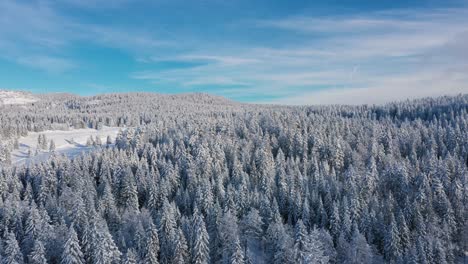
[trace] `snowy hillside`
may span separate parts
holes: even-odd
[[[3,105],[22,105],[32,103],[37,101],[39,100],[32,95],[32,94],[25,92],[18,91],[14,91],[0,90],[0,106]]]
[[[0,259],[14,260],[7,263],[69,263],[71,259],[84,263],[356,263],[461,263],[466,256],[468,237],[466,194],[468,147],[468,95],[422,99],[379,106],[329,106],[305,107],[243,104],[204,94],[165,95],[148,93],[128,93],[83,97],[69,94],[37,95],[40,100],[33,104],[0,108]],[[48,159],[54,153],[61,156]]]
[[[104,127],[100,130],[92,129],[75,129],[67,131],[57,130],[51,130],[40,132],[41,133],[33,132],[29,133],[28,136],[19,138],[18,142],[19,148],[15,150],[11,153],[12,159],[12,163],[16,165],[31,164],[46,160],[52,153],[59,154],[63,154],[70,157],[89,151],[97,147],[86,143],[91,136],[95,142],[97,136],[102,143],[102,145],[106,145],[107,136],[111,137],[113,143],[118,132],[122,128],[114,127]],[[39,135],[44,135],[46,139],[45,146],[42,150],[38,144],[38,139]],[[55,146],[53,151],[50,150],[50,142],[54,142]]]

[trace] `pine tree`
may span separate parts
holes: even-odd
[[[151,224],[147,234],[146,249],[144,260],[144,263],[149,264],[158,264],[159,242],[158,234],[156,228],[153,224]]]
[[[245,255],[244,253],[245,257],[244,262],[246,264],[254,264],[253,258],[254,258],[252,253],[249,248],[246,248],[245,251]]]
[[[2,163],[7,165],[11,164],[11,153],[8,147],[0,145],[0,166]]]
[[[360,230],[355,229],[352,236],[351,241],[347,249],[345,258],[347,259],[346,263],[354,264],[365,263],[372,263],[373,259],[373,255],[371,247],[368,244],[365,238],[359,231]]]
[[[45,250],[43,243],[39,241],[35,241],[33,249],[29,255],[28,257],[29,261],[30,264],[47,264],[47,262]]]
[[[296,224],[295,230],[294,253],[294,259],[295,263],[307,263],[307,262],[310,257],[310,253],[309,251],[311,246],[310,243],[309,239],[309,235],[301,219]]]
[[[161,215],[158,222],[158,231],[160,238],[161,248],[160,255],[161,263],[169,263],[172,258],[173,250],[173,243],[174,241],[176,224],[171,206],[167,200],[165,200],[162,207],[161,211]]]
[[[108,145],[108,146],[112,144],[112,139],[110,135],[108,135],[106,139],[106,145]]]
[[[65,243],[64,248],[61,259],[61,264],[85,264],[83,254],[80,247],[78,238],[73,226],[74,225],[71,225],[68,231],[69,232],[68,237]]]
[[[42,147],[43,143],[43,139],[41,133],[39,136],[38,134],[37,143],[37,149],[43,148]]]
[[[95,144],[95,145],[100,146],[102,145],[102,141],[100,137],[100,136],[97,135],[95,141],[94,140]]]
[[[294,233],[294,263],[323,263],[328,262],[328,258],[324,255],[322,243],[321,243],[316,230],[314,234],[309,235],[306,228],[302,222],[302,220],[297,221]]]
[[[42,224],[42,220],[36,205],[34,202],[31,206],[29,213],[26,220],[25,227],[25,235],[22,242],[22,246],[28,253],[32,249],[35,240],[40,236]],[[25,194],[26,197],[29,196],[28,200],[33,200],[33,193],[31,185],[28,184]]]
[[[136,264],[138,263],[137,258],[135,251],[131,248],[129,249],[128,249],[123,260],[122,264]]]
[[[408,227],[404,216],[401,212],[398,216],[398,225],[399,229],[400,241],[402,248],[405,249],[409,247],[410,245],[410,232],[409,227]]]
[[[244,256],[242,248],[239,240],[236,240],[235,243],[234,250],[231,256],[230,260],[230,264],[244,264]]]
[[[130,167],[127,167],[121,176],[120,185],[120,203],[123,209],[124,208],[130,210],[136,211],[139,209],[138,206],[138,195],[137,188],[136,186],[134,177]]]
[[[438,238],[435,238],[435,240],[433,244],[433,251],[434,259],[434,263],[443,264],[448,264],[446,254],[447,250],[446,249]]]
[[[385,256],[387,260],[395,260],[402,255],[402,249],[401,244],[400,237],[397,225],[393,215],[391,217],[391,221],[384,238],[384,250]]]
[[[174,244],[174,258],[172,262],[172,263],[177,264],[182,264],[186,263],[189,258],[187,242],[182,230],[182,229],[178,228],[176,236],[176,240]]]
[[[221,241],[221,246],[224,262],[228,262],[235,248],[235,241],[239,239],[239,229],[237,223],[237,217],[229,210],[224,213],[220,220],[218,231]]]
[[[48,146],[47,142],[48,142],[47,138],[45,134],[42,134],[42,140],[41,149],[46,150]]]
[[[56,150],[56,146],[54,141],[55,140],[51,139],[49,147],[49,152],[54,152]]]
[[[263,231],[261,227],[262,227],[263,223],[262,219],[258,211],[254,208],[250,210],[250,211],[242,221],[242,228],[246,238],[256,239],[260,239],[262,237]]]
[[[191,255],[192,259],[191,264],[204,264],[209,263],[209,237],[205,225],[203,218],[199,213],[194,214],[193,227],[193,238],[194,240],[192,246]]]
[[[94,246],[93,251],[92,257],[93,263],[98,264],[109,264],[114,263],[120,261],[121,253],[117,247],[111,235],[108,230],[106,223],[103,223],[97,231],[96,237],[93,246]]]
[[[14,233],[10,232],[7,235],[5,243],[4,251],[2,260],[2,264],[24,264],[23,255],[21,251],[15,236]]]
[[[342,225],[340,216],[338,208],[338,207],[334,202],[333,206],[333,210],[332,213],[330,217],[330,232],[334,239],[336,240],[340,234]]]
[[[94,143],[94,138],[93,140],[92,136],[89,136],[87,139],[86,143],[86,147],[87,145],[88,147],[93,145]]]
[[[330,259],[328,255],[325,253],[324,246],[325,239],[324,238],[317,229],[313,229],[309,236],[309,239],[308,239],[310,246],[308,250],[310,252],[307,259],[306,258],[306,263],[313,263],[322,264],[329,263]]]
[[[97,232],[96,221],[94,218],[93,212],[89,213],[89,220],[87,220],[82,232],[81,240],[81,244],[83,251],[84,258],[87,264],[93,261],[93,253],[95,249],[93,244],[96,242],[97,238]]]

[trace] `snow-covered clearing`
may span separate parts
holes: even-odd
[[[21,105],[31,103],[38,101],[38,99],[31,95],[31,94],[23,92],[12,91],[0,90],[0,105],[11,105],[16,104]]]
[[[28,134],[28,136],[19,138],[19,149],[14,150],[11,155],[13,165],[20,165],[29,164],[41,161],[47,160],[52,153],[49,150],[50,141],[53,140],[55,144],[55,154],[64,154],[69,157],[72,157],[96,148],[96,146],[87,146],[87,141],[91,136],[94,140],[98,136],[101,140],[103,145],[106,145],[107,136],[111,137],[113,143],[117,134],[123,128],[117,127],[104,127],[98,130],[92,129],[73,129],[65,131],[63,130],[50,130],[37,133],[38,132],[32,132]],[[47,147],[43,150],[37,150],[39,135],[45,135],[47,142]]]

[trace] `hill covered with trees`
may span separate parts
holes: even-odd
[[[468,171],[468,95],[422,99],[377,106],[283,106],[242,104],[206,94],[166,95],[135,93],[82,97],[66,94],[36,96],[37,101],[19,105],[0,105],[0,212],[0,255],[3,263],[300,263],[457,263],[466,260],[468,237],[467,183]],[[56,129],[99,128],[103,126],[122,127],[112,147],[104,145],[74,158],[54,154],[49,160],[28,166],[10,166],[7,157],[14,148],[15,139],[33,132]]]

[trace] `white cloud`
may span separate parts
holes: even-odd
[[[85,42],[118,49],[137,54],[152,51],[163,45],[169,45],[168,41],[162,41],[154,37],[154,35],[142,29],[127,28],[89,23],[84,23],[66,15],[60,8],[61,4],[54,1],[33,0],[29,2],[23,2],[11,0],[1,0],[0,5],[0,57],[31,67],[53,72],[62,72],[72,69],[71,65],[75,63],[65,56],[74,44]],[[110,1],[103,1],[91,0],[81,1],[69,0],[63,4],[88,6],[98,8],[106,5],[110,7],[125,4],[126,0]],[[56,68],[63,65],[61,70]]]
[[[463,8],[454,9],[438,9],[434,10],[420,9],[412,9],[389,10],[378,12],[344,16],[320,17],[297,16],[274,20],[263,20],[255,21],[255,25],[259,27],[267,27],[306,33],[328,33],[333,32],[347,34],[362,34],[379,32],[398,31],[412,32],[429,31],[435,29],[439,29],[445,25],[450,24],[456,28],[467,28],[462,24],[458,24],[465,22],[468,15],[468,10]],[[445,28],[451,30],[455,28]]]
[[[76,67],[75,63],[69,60],[61,58],[57,58],[48,56],[35,56],[31,57],[22,57],[18,58],[17,62],[21,64],[46,71],[52,73],[60,73],[65,72],[72,69]]]
[[[446,72],[434,70],[421,73],[414,73],[411,75],[403,75],[392,77],[383,77],[373,81],[368,87],[354,88],[330,89],[313,92],[307,92],[300,95],[288,96],[277,100],[273,100],[268,103],[301,105],[320,104],[378,104],[411,98],[419,98],[431,96],[454,95],[468,93],[468,77],[465,73],[452,71]]]
[[[254,63],[259,62],[257,59],[237,57],[235,56],[229,56],[209,55],[183,55],[178,57],[179,60],[186,61],[213,61],[217,63],[218,65],[223,66],[229,66],[242,65]]]
[[[219,92],[231,95],[235,92],[250,90],[249,94],[260,100],[266,95],[282,99],[267,101],[275,103],[302,104],[331,103],[380,103],[400,99],[468,92],[468,27],[468,10],[445,9],[428,11],[420,10],[411,11],[397,10],[350,17],[322,18],[299,17],[273,21],[261,21],[256,24],[269,30],[281,30],[284,35],[289,31],[302,33],[302,40],[294,43],[285,42],[275,47],[255,46],[242,46],[227,48],[207,48],[199,47],[198,51],[173,57],[182,61],[210,60],[211,63],[190,67],[161,71],[147,71],[142,75],[137,73],[133,76],[162,83],[167,82],[189,86],[204,84],[220,84]],[[223,87],[224,83],[247,85],[238,89]]]
[[[89,9],[104,9],[115,8],[119,8],[128,4],[133,1],[131,0],[114,0],[110,1],[106,0],[63,0],[54,4],[63,4],[70,5],[74,7],[84,8]]]

